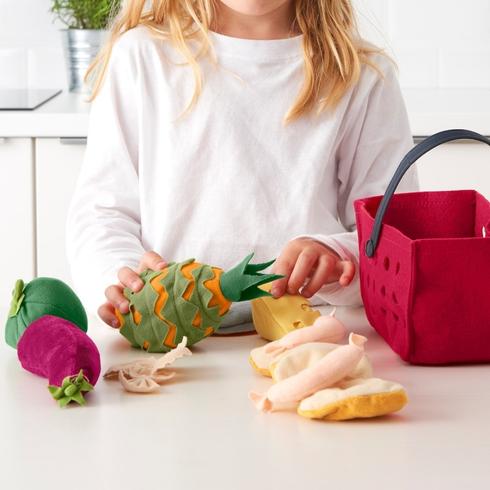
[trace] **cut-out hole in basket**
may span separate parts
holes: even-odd
[[[390,266],[390,261],[389,257],[386,256],[383,261],[383,265],[385,270],[388,271]]]
[[[397,275],[399,273],[400,269],[400,262],[397,262],[396,265],[395,271],[395,275]]]
[[[380,290],[382,296],[384,297],[386,294],[386,289],[384,285],[383,285]]]
[[[399,320],[399,317],[396,313],[392,312],[393,316],[396,322],[397,321]]]
[[[387,313],[387,310],[383,307],[381,307],[380,310],[385,317]]]
[[[398,302],[395,292],[393,292],[392,295],[392,299],[395,304],[398,304]]]

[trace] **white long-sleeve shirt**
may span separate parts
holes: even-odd
[[[209,33],[219,61],[217,67],[204,58],[199,61],[203,75],[203,89],[196,106],[183,120],[175,122],[193,94],[194,80],[190,67],[174,65],[183,59],[169,43],[154,39],[147,28],[141,25],[123,34],[114,46],[103,88],[91,105],[86,153],[68,213],[66,243],[74,287],[89,312],[96,314],[97,308],[106,301],[104,291],[109,285],[118,283],[117,270],[123,266],[136,267],[146,250],[155,250],[169,262],[191,258],[227,269],[254,250],[258,263],[278,256],[288,241],[300,236],[310,236],[333,248],[342,258],[353,260],[357,268],[353,282],[345,288],[334,282],[323,287],[318,296],[332,304],[361,305],[358,266],[359,253],[353,204],[356,198],[383,193],[399,161],[413,145],[406,111],[392,62],[377,54],[373,58],[386,76],[382,80],[374,70],[364,66],[360,81],[346,93],[334,112],[308,115],[285,126],[282,119],[297,95],[303,79],[302,36],[279,40],[247,40]],[[418,187],[415,170],[408,171],[398,191],[414,190]]]

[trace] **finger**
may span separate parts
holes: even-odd
[[[124,314],[129,312],[129,303],[127,299],[124,295],[122,290],[122,286],[116,285],[111,285],[105,290],[105,295],[108,300],[113,306],[118,308]]]
[[[119,321],[116,316],[114,312],[114,306],[110,303],[106,302],[98,308],[98,315],[105,323],[114,328],[119,328]]]
[[[309,298],[318,292],[319,289],[326,284],[331,271],[335,266],[334,259],[327,255],[319,257],[318,263],[316,268],[312,274],[310,279],[305,285],[301,291],[301,295],[307,298]]]
[[[299,251],[295,251],[292,247],[286,247],[286,248],[274,264],[272,269],[273,273],[283,275],[284,277],[276,280],[272,283],[271,290],[272,295],[276,298],[278,298],[285,294],[288,284],[288,280],[294,268]]]
[[[338,270],[340,274],[339,282],[341,286],[345,286],[349,285],[354,277],[355,273],[355,266],[353,262],[349,260],[341,260],[343,261],[338,261],[337,266]]]
[[[143,282],[139,276],[134,270],[126,266],[119,269],[118,274],[118,278],[122,285],[130,288],[135,292],[139,290],[143,286]]]
[[[159,254],[154,251],[147,251],[143,256],[138,267],[137,272],[140,273],[146,269],[158,270],[163,268],[167,265],[165,261]]]
[[[318,260],[318,254],[311,250],[305,249],[299,254],[288,282],[287,289],[289,294],[298,294],[299,289],[303,286],[308,275],[311,274],[314,267]]]

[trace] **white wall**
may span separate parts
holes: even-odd
[[[52,0],[0,0],[0,88],[20,88],[29,86],[42,88],[59,87],[65,88],[67,84],[60,34],[57,29],[64,27],[61,23],[53,23],[53,17],[49,10]]]
[[[405,87],[490,87],[490,0],[353,0],[359,11],[359,22],[366,37],[390,49],[399,63],[401,84]]]
[[[362,32],[370,39],[390,49],[398,62],[400,69],[400,78],[402,87],[490,87],[490,0],[374,0],[353,0],[358,9]],[[65,26],[58,22],[53,23],[53,17],[49,12],[51,0],[0,0],[0,88],[29,86],[36,87],[66,87],[67,83],[59,29]]]

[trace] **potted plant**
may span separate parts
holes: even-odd
[[[107,25],[120,8],[121,0],[53,0],[50,10],[55,16],[54,20],[58,19],[67,27],[61,30],[63,46],[68,69],[69,92],[83,92],[88,91],[83,82],[84,74],[103,43],[107,32]]]

